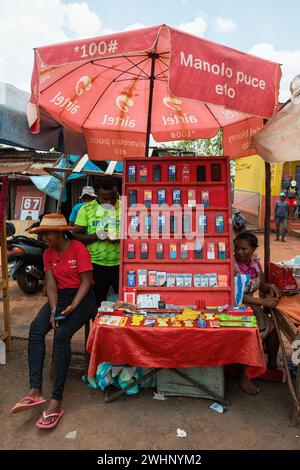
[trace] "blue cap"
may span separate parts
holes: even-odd
[[[286,197],[286,194],[283,192],[281,192],[280,195],[280,197]]]

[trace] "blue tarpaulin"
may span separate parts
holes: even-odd
[[[52,197],[58,200],[59,196],[61,183],[58,179],[53,176],[41,175],[43,176],[31,176],[30,178],[33,183],[39,190]],[[67,181],[70,181],[86,175],[83,170],[105,173],[99,167],[89,160],[84,166],[81,173],[72,173],[67,177]],[[70,155],[69,160],[69,167],[75,163],[80,157],[74,155]],[[58,168],[64,168],[66,163],[65,157],[62,157],[59,163]],[[63,193],[62,202],[65,202],[67,198],[67,193],[65,188]],[[56,172],[62,177],[63,173]]]

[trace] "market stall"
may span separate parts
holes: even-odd
[[[181,158],[175,165],[173,157],[160,157],[147,160],[141,159],[125,159],[123,182],[123,193],[127,200],[127,206],[123,206],[122,221],[120,284],[119,297],[123,302],[118,308],[112,306],[111,312],[101,308],[88,340],[87,349],[91,355],[89,377],[95,376],[99,363],[105,362],[150,368],[155,375],[161,368],[174,370],[196,367],[223,366],[229,364],[244,364],[249,378],[258,377],[265,372],[264,353],[252,309],[221,307],[235,304],[233,266],[229,159],[225,157],[212,158],[200,157]],[[209,395],[216,398],[211,389]]]
[[[169,338],[175,338],[178,355],[183,356],[179,367],[190,367],[193,349],[197,358],[192,364],[200,366],[240,362],[247,365],[249,377],[260,375],[264,369],[261,344],[252,310],[220,308],[225,305],[234,306],[234,289],[229,160],[221,157],[204,158],[148,159],[151,134],[157,142],[214,137],[222,127],[224,153],[229,157],[252,155],[251,137],[262,128],[265,118],[270,119],[276,111],[280,76],[280,66],[162,25],[103,37],[37,48],[32,81],[32,92],[28,109],[28,121],[33,132],[38,132],[40,125],[40,110],[45,111],[65,128],[77,134],[86,144],[91,160],[125,160],[123,193],[129,200],[128,212],[123,204],[123,217],[119,299],[134,310],[128,319],[121,307],[119,315],[108,315],[102,311],[96,319],[90,336],[88,348],[93,354],[92,368],[98,359],[113,362],[123,359],[137,366],[147,363],[151,368],[163,364],[171,368],[175,350],[168,351]],[[130,341],[137,347],[145,344],[141,354],[125,356]],[[238,356],[233,346],[236,341],[245,341],[249,349],[243,349]],[[201,340],[212,353],[205,355],[200,346]],[[121,355],[113,355],[120,349],[113,344],[116,339],[122,347]],[[140,203],[143,207],[139,214],[131,213]],[[167,214],[162,211],[164,204],[173,206]],[[105,354],[99,344],[102,340],[108,346]],[[161,346],[154,351],[151,339]],[[231,353],[226,357],[223,340]],[[186,205],[189,213],[181,213]],[[155,205],[157,212],[152,214]]]

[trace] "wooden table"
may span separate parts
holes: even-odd
[[[286,315],[278,309],[275,309],[274,311],[280,331],[292,345],[295,341],[299,341],[298,350],[300,346],[300,329],[294,324],[293,320]],[[297,366],[296,384],[294,388],[295,394],[300,403],[300,362]],[[300,414],[298,409],[295,403],[293,405],[292,417],[292,421],[293,425],[300,425]]]

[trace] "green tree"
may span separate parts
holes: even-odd
[[[172,144],[167,146],[168,148],[172,148],[179,149],[186,152],[194,152],[198,156],[217,156],[223,154],[222,135],[222,130],[220,130],[216,136],[212,138],[206,139],[189,140],[185,140],[177,142],[173,142]]]

